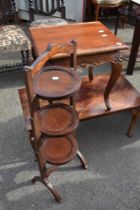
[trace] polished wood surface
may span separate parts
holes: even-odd
[[[112,89],[121,74],[122,68],[120,56],[118,52],[123,49],[127,49],[127,47],[119,38],[115,37],[113,33],[106,27],[102,23],[97,21],[98,22],[81,23],[71,24],[63,26],[45,27],[41,28],[30,28],[30,32],[32,40],[34,51],[37,57],[45,50],[48,43],[61,43],[68,42],[71,40],[77,40],[77,63],[79,64],[88,63],[90,67],[89,68],[89,80],[92,80],[93,78],[92,74],[93,66],[97,66],[108,62],[112,63],[112,68],[109,80],[105,88],[104,95],[104,99],[107,110],[112,109],[109,101],[109,96]],[[55,63],[64,65],[67,58],[64,54],[60,54],[57,58],[53,57],[54,64]]]
[[[33,44],[35,50],[36,56],[40,55],[41,53],[45,51],[48,43],[57,43],[55,44],[63,43],[67,43],[71,40],[76,40],[78,44],[78,48],[77,53],[78,56],[88,54],[96,54],[106,52],[118,51],[118,50],[127,48],[127,47],[119,38],[115,37],[111,31],[100,22],[96,21],[98,22],[81,23],[71,24],[63,26],[59,26],[34,28],[29,28]]]
[[[67,136],[59,137],[52,137],[48,138],[48,137],[44,139],[43,140],[42,144],[39,149],[39,152],[41,156],[41,160],[43,161],[47,160],[48,163],[52,164],[52,162],[56,165],[61,165],[71,161],[76,155],[77,154],[78,146],[77,141],[73,135],[65,135]]]
[[[131,110],[136,109],[140,106],[140,93],[124,78],[126,77],[121,76],[117,82],[110,95],[110,100],[112,105],[112,109],[107,111],[105,106],[104,103],[103,96],[104,88],[107,82],[109,75],[99,76],[101,75],[97,76],[96,76],[92,82],[89,82],[87,77],[83,78],[82,83],[80,90],[77,94],[76,101],[76,109],[79,115],[80,120],[86,120],[91,119],[96,117],[100,117],[127,110]],[[26,91],[24,87],[23,89],[19,89],[19,94],[21,99],[22,105],[24,108],[24,116],[26,125],[28,126],[27,122],[30,116],[29,115],[29,109]],[[69,103],[66,100],[65,103]],[[43,100],[42,103],[44,103]]]
[[[40,173],[40,176],[35,176],[32,180],[33,184],[37,181],[39,181],[43,183],[50,191],[53,195],[57,202],[61,202],[62,198],[61,197],[55,188],[49,181],[48,179],[52,172],[53,172],[57,169],[57,165],[61,165],[66,163],[72,160],[77,155],[81,163],[83,168],[85,169],[88,167],[86,159],[84,157],[78,149],[78,145],[76,140],[73,134],[72,134],[61,136],[62,132],[60,132],[60,128],[64,130],[66,130],[67,125],[65,125],[66,122],[68,118],[63,115],[62,110],[59,110],[62,108],[62,104],[61,105],[57,111],[59,116],[57,117],[60,119],[56,119],[56,115],[53,113],[49,113],[49,117],[50,122],[47,122],[42,124],[43,128],[46,124],[48,125],[46,126],[51,125],[48,129],[50,129],[52,135],[52,129],[54,130],[55,128],[55,133],[59,132],[60,136],[55,137],[55,135],[49,137],[44,135],[40,137],[40,139],[37,143],[36,141],[33,128],[39,130],[40,124],[37,125],[37,127],[32,127],[32,121],[29,103],[26,90],[24,87],[23,89],[19,89],[19,94],[22,107],[25,120],[26,129],[29,131],[29,136],[30,142],[35,152],[35,155],[38,161]],[[78,121],[76,125],[75,116],[73,116],[74,118],[70,120],[74,122],[76,127],[77,127]],[[46,167],[46,162],[50,163],[53,166],[49,167]],[[55,104],[51,106],[57,107],[58,109],[57,104]],[[47,101],[43,101],[45,102],[42,106],[46,105]],[[74,128],[75,129],[76,128],[71,125],[69,126]],[[62,114],[62,116],[59,115]],[[63,117],[63,119],[60,118]]]
[[[62,136],[73,132],[77,127],[79,123],[77,112],[70,106],[65,104],[55,103],[57,104],[51,104],[41,109],[39,116],[40,125],[40,129],[41,133],[51,136]]]
[[[89,78],[86,79],[87,81],[82,81],[82,86],[80,90],[84,92],[84,95],[78,94],[79,99],[76,100],[77,108],[80,118],[80,120],[84,120],[89,119],[94,117],[106,115],[125,110],[134,109],[140,106],[139,99],[139,94],[124,78],[120,76],[122,69],[121,56],[120,58],[119,52],[120,50],[129,49],[121,40],[114,36],[112,32],[108,29],[100,22],[91,22],[89,23],[81,23],[58,27],[42,28],[38,29],[32,28],[30,31],[36,56],[38,56],[45,48],[44,43],[59,42],[73,39],[77,40],[78,45],[77,56],[77,60],[78,64],[89,63]],[[93,66],[97,66],[106,63],[109,62],[112,64],[111,74],[105,78],[104,76],[94,77],[92,73],[93,71]],[[54,62],[58,63],[65,64],[65,59],[64,55],[60,55],[57,59],[53,58]],[[94,84],[97,82],[101,87],[100,91],[94,88]],[[114,90],[117,81],[117,85],[121,79],[120,85],[117,87],[115,93]],[[44,33],[42,36],[43,30],[46,32],[47,36],[46,37]],[[103,86],[100,80],[105,82]],[[114,98],[113,98],[112,94],[114,91]],[[91,81],[88,84],[88,79]],[[124,87],[124,91],[122,88],[119,87]],[[93,100],[94,97],[97,100]],[[88,97],[91,96],[91,99]],[[105,103],[104,105],[103,100]]]
[[[45,52],[40,55],[31,66],[26,67],[25,75],[26,77],[26,86],[28,94],[31,99],[31,102],[37,96],[38,98],[42,98],[50,101],[51,102],[54,100],[69,97],[71,106],[72,105],[74,105],[74,93],[80,88],[81,82],[80,77],[77,71],[76,70],[76,63],[77,57],[76,55],[77,45],[76,41],[71,41],[70,43],[54,44],[48,44],[48,46]],[[53,65],[48,64],[53,56],[57,57],[57,55],[59,55],[62,54],[66,55],[69,62],[68,63],[67,68],[65,67]]]
[[[34,78],[33,84],[34,82],[34,90],[38,97],[39,97],[52,100],[64,98],[72,95],[78,90],[79,90],[81,84],[81,80],[79,75],[76,70],[72,70],[69,68],[65,68],[61,66],[48,66],[42,69],[44,70],[40,72],[42,73],[38,75]]]
[[[133,134],[133,131],[137,121],[140,117],[140,107],[138,107],[138,108],[132,111],[132,118],[130,124],[128,128],[127,134],[130,138]]]

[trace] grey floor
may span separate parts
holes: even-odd
[[[37,164],[34,160],[34,156],[32,150],[28,141],[28,137],[24,127],[24,122],[21,108],[17,92],[18,88],[24,86],[24,79],[23,72],[13,72],[9,73],[0,74],[0,210],[140,210],[140,123],[140,119],[137,123],[133,137],[129,138],[125,135],[131,118],[130,112],[125,112],[80,123],[77,132],[78,141],[80,150],[88,160],[89,166],[87,170],[83,170],[77,158],[70,163],[62,167],[50,177],[50,181],[57,187],[63,199],[62,204],[57,204],[48,190],[40,182],[32,186],[31,179],[33,176],[38,174],[38,168]],[[140,72],[137,68],[133,76],[126,76],[140,92]],[[107,66],[100,68],[100,71],[105,70]],[[126,31],[122,29],[124,33]]]

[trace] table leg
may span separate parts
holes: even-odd
[[[140,108],[137,109],[132,111],[132,117],[127,133],[127,134],[130,138],[133,134],[133,130],[139,117],[140,117]]]
[[[112,66],[111,75],[107,85],[105,89],[104,96],[105,106],[106,104],[107,110],[109,110],[111,109],[111,106],[109,100],[109,95],[111,91],[118,79],[121,73],[122,69],[122,63],[119,58],[114,62],[113,61]]]
[[[129,59],[128,64],[128,65],[127,69],[126,74],[131,75],[133,74],[133,72],[135,65],[136,60],[139,47],[140,43],[140,18],[137,18],[136,21],[135,29],[133,37],[131,50]]]

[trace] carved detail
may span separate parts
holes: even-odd
[[[109,63],[114,61],[114,53],[107,53],[100,55],[101,54],[97,55],[99,54],[95,55],[91,55],[91,56],[88,54],[84,56],[84,59],[81,55],[81,58],[79,55],[78,59],[78,63],[80,66],[82,62],[82,65],[91,66],[91,65],[96,66],[98,66],[102,64]]]
[[[115,55],[114,60],[115,64],[117,62],[122,62],[122,56],[120,52],[118,50]]]

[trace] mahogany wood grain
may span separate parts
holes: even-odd
[[[78,148],[78,146],[77,141],[73,135],[66,135],[68,136],[58,137],[51,137],[44,139],[43,140],[41,145],[39,149],[39,154],[41,157],[42,165],[45,163],[43,162],[47,160],[48,163],[52,164],[52,162],[56,165],[61,165],[71,161],[76,155]]]
[[[51,104],[39,110],[40,114],[39,113],[40,129],[41,133],[45,134],[48,136],[55,136],[53,137],[60,136],[64,136],[64,135],[72,133],[77,127],[79,123],[78,115],[76,111],[70,106],[65,104],[55,103],[56,104]]]
[[[105,116],[124,111],[129,110],[138,110],[136,109],[140,107],[140,94],[126,79],[122,76],[119,78],[110,95],[110,100],[112,105],[112,109],[110,110],[106,110],[106,108],[104,104],[103,93],[104,95],[104,89],[108,80],[109,76],[110,75],[103,75],[105,76],[97,75],[99,76],[95,76],[93,81],[91,82],[90,83],[87,77],[83,78],[82,83],[82,85],[76,97],[76,109],[79,115],[79,117],[81,121],[86,120],[92,119],[92,118]],[[19,89],[19,94],[21,99],[22,97],[21,104],[22,102],[22,107],[27,109],[29,108],[28,104],[27,95],[25,88],[21,89]],[[29,118],[29,114],[28,110],[24,110],[24,114],[25,124]],[[64,103],[68,103],[67,99]],[[44,104],[44,101],[41,102]]]
[[[39,56],[45,50],[48,43],[57,43],[55,44],[66,42],[66,43],[72,40],[76,40],[77,44],[77,64],[85,63],[89,63],[90,65],[97,66],[109,62],[113,63],[112,68],[112,72],[110,76],[107,86],[105,88],[105,93],[104,97],[106,106],[108,110],[112,107],[109,102],[109,96],[112,89],[120,75],[122,69],[120,64],[121,60],[119,54],[118,55],[119,50],[127,49],[128,48],[119,38],[115,37],[113,33],[105,26],[101,23],[97,21],[98,22],[81,23],[71,24],[63,26],[57,26],[38,28],[29,28],[33,45],[36,56]],[[65,64],[67,60],[67,56],[61,54],[58,56],[52,58],[55,64]],[[94,78],[91,74],[91,69],[89,69],[89,79],[91,80]]]
[[[68,97],[72,96],[77,90],[79,90],[81,84],[81,80],[79,75],[76,70],[71,70],[71,68],[65,68],[61,66],[51,65],[53,66],[48,66],[44,67],[40,73],[35,77],[34,78],[33,82],[34,90],[36,94],[39,98],[46,99],[51,99],[52,101],[57,99],[57,100]]]
[[[127,48],[127,47],[119,38],[115,37],[113,33],[105,26],[100,22],[96,21],[94,22],[82,23],[78,23],[60,26],[44,27],[37,28],[33,27],[29,28],[36,56],[38,56],[43,52],[45,51],[48,44],[49,43],[53,43],[57,44],[62,43],[67,43],[71,40],[76,40],[78,44],[78,48],[77,53],[78,56],[88,54],[97,54],[105,52],[105,53],[110,52],[118,51],[118,50]],[[119,43],[121,44],[116,44]]]
[[[31,123],[31,115],[28,97],[27,98],[27,93],[25,88],[21,88],[23,89],[19,89],[19,95],[22,107],[25,120],[26,129],[29,131],[30,142],[35,152],[35,156],[36,156],[39,164],[40,174],[40,176],[35,176],[32,180],[33,184],[37,181],[39,181],[43,183],[50,191],[53,195],[57,202],[61,202],[62,198],[61,197],[55,188],[49,181],[48,179],[51,173],[57,169],[56,165],[61,165],[66,163],[70,161],[77,155],[84,169],[87,169],[88,165],[86,160],[79,150],[78,149],[78,145],[74,135],[71,134],[63,136],[56,137],[52,136],[48,137],[43,136],[36,144],[35,142],[35,138],[33,133],[33,129]],[[64,122],[64,115],[60,116],[57,117],[59,117],[59,125],[56,121],[56,119],[54,113],[49,114],[50,116],[48,120],[50,120],[52,124],[50,125],[52,125],[51,129],[53,128],[58,129],[55,132],[61,129],[62,129],[62,124],[64,131],[66,126]],[[51,164],[53,163],[54,164],[50,168],[46,167],[46,161]],[[41,101],[44,102],[40,105],[43,107],[47,104],[47,101]],[[75,124],[76,127],[78,123],[78,121],[76,125],[75,115],[72,120]],[[48,106],[53,106],[57,106],[57,104],[53,104]],[[62,114],[61,111],[58,110],[58,113]],[[51,123],[46,121],[47,125]],[[63,117],[62,121],[60,118]],[[45,124],[43,124],[44,128]],[[57,128],[55,126],[56,124]],[[62,105],[65,106],[67,105]]]
[[[139,107],[140,107],[140,93],[126,80],[124,76],[120,76],[118,80],[112,90],[110,96],[110,102],[112,107],[110,110],[106,110],[106,106],[104,105],[104,101],[103,96],[105,87],[107,83],[109,76],[109,75],[104,74],[106,75],[101,75],[95,76],[93,81],[89,82],[87,77],[83,78],[82,83],[81,89],[80,90],[77,94],[76,103],[76,109],[78,112],[80,120],[86,120],[91,119],[96,117],[100,117],[127,110],[135,109]]]
[[[31,66],[27,66],[25,70],[26,84],[27,91],[29,99],[30,109],[33,110],[32,104],[36,97],[45,99],[52,103],[53,100],[60,99],[67,97],[69,97],[71,105],[75,105],[71,103],[74,102],[73,97],[74,97],[74,93],[80,88],[81,83],[79,75],[76,70],[76,54],[77,44],[74,40],[69,43],[61,44],[57,45],[53,44],[49,44],[45,52],[40,55]],[[53,56],[58,57],[56,56],[62,54],[60,55],[65,55],[67,56],[69,61],[69,65],[65,68],[60,66],[50,66],[44,67],[44,66]],[[31,114],[32,116],[32,111]]]
[[[137,109],[132,111],[132,118],[130,124],[128,128],[127,134],[130,138],[133,134],[133,130],[135,126],[137,121],[140,117],[140,108]]]

